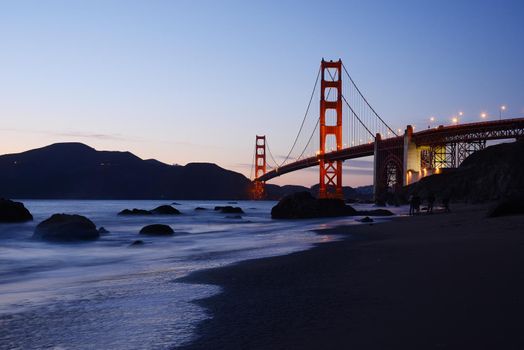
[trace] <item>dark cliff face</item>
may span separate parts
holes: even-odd
[[[244,199],[248,197],[249,180],[241,174],[221,168],[214,164],[206,163],[192,163],[185,166],[171,166],[155,160],[143,160],[129,152],[98,151],[81,143],[60,143],[21,153],[0,156],[0,196],[13,198],[120,199],[155,199],[166,198],[189,199]]]
[[[460,200],[477,201],[494,200],[506,197],[524,196],[524,141],[494,145],[472,154],[455,170],[444,174],[430,176],[409,187],[414,192],[426,197],[430,192],[439,198],[447,197]]]

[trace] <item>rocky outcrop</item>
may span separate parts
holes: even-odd
[[[169,205],[162,205],[152,210],[151,211],[152,214],[159,215],[176,215],[181,214],[180,211],[173,207]]]
[[[4,199],[0,198],[0,223],[11,223],[24,222],[33,220],[33,217],[29,211],[25,207],[22,202],[16,202],[8,199]]]
[[[54,214],[52,216],[37,225],[34,232],[33,237],[49,241],[63,242],[84,241],[89,241],[99,239],[100,234],[95,225],[92,221],[85,217],[80,215]]]
[[[458,168],[443,174],[428,176],[407,188],[408,194],[416,194],[424,199],[431,195],[435,196],[439,200],[447,199],[462,200],[473,202],[479,202],[512,197],[519,197],[524,196],[524,141],[509,143],[504,143],[491,146],[481,151],[476,152],[469,156]]]
[[[243,214],[244,212],[240,207],[226,206],[217,206],[213,209],[216,211],[220,211],[221,213],[230,214]]]
[[[152,210],[138,209],[135,208],[131,210],[125,209],[118,213],[118,215],[129,216],[133,216],[156,215],[176,215],[181,214],[180,211],[173,207],[169,205],[162,205]]]
[[[140,234],[151,235],[170,235],[174,234],[174,231],[170,226],[162,224],[151,224],[153,225],[148,225],[144,227],[140,230]]]
[[[285,196],[277,205],[272,208],[271,215],[273,219],[299,219],[308,218],[331,217],[356,215],[357,211],[350,206],[346,205],[343,200],[333,199],[317,199],[312,196],[310,192],[304,191]]]

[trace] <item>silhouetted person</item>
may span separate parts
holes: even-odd
[[[430,193],[427,198],[428,205],[427,209],[427,213],[430,214],[433,212],[433,208],[435,200],[435,195],[434,197],[433,193]]]
[[[413,195],[410,202],[410,215],[414,215],[420,212],[420,208],[421,200],[420,196],[416,195]]]
[[[445,199],[444,197],[442,201],[444,208],[445,212],[450,212],[450,208],[449,203],[450,205],[450,199],[449,197],[445,197]]]
[[[409,214],[411,217],[414,213],[413,197],[414,197],[413,195],[410,195],[408,199],[408,202],[410,206],[409,210]]]

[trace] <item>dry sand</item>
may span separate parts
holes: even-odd
[[[524,349],[524,216],[485,218],[486,206],[455,207],[455,212],[396,219],[389,223],[336,228],[322,233],[348,235],[343,241],[320,244],[310,250],[279,257],[248,261],[232,266],[199,272],[184,279],[190,282],[218,284],[224,288],[224,293],[199,301],[214,318],[202,323],[198,330],[199,339],[183,349]]]

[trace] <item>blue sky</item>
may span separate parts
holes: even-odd
[[[497,119],[500,104],[509,106],[504,116],[524,116],[524,3],[516,1],[337,1],[328,2],[313,1],[50,1],[0,0],[0,153],[12,153],[63,141],[81,141],[98,149],[129,150],[144,158],[156,158],[164,162],[184,164],[194,161],[208,161],[249,175],[255,135],[266,134],[275,154],[286,154],[299,127],[321,58],[342,59],[372,105],[393,128],[403,128],[408,122],[424,128],[431,115],[445,125],[459,110],[465,113],[462,122],[478,120],[482,111]],[[350,186],[370,183],[369,162],[363,160],[350,165],[343,181]],[[310,185],[318,180],[316,170],[310,170],[284,176],[274,183],[297,183]],[[318,113],[318,101],[314,101],[312,109]]]

